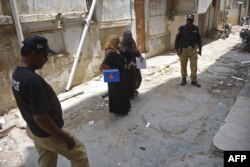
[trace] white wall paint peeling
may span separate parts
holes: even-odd
[[[114,21],[126,19],[131,19],[131,17],[130,0],[105,0],[103,1],[102,16],[102,22],[109,21]]]
[[[149,20],[149,35],[151,36],[161,34],[163,34],[167,32],[167,30],[166,25],[167,27],[166,20],[166,16],[157,16],[148,18]]]
[[[86,0],[18,0],[17,3],[18,10],[20,14],[42,14],[51,13],[68,12],[77,11],[86,12],[87,10],[86,4]]]
[[[166,15],[166,13],[167,1],[165,0],[150,0],[149,3],[149,16],[153,16]]]

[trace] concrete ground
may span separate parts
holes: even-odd
[[[223,124],[228,113],[233,107],[236,101],[241,88],[249,83],[250,77],[249,71],[250,65],[242,63],[250,60],[250,54],[241,51],[239,35],[237,26],[228,39],[224,40],[220,39],[215,41],[211,41],[203,47],[203,54],[199,59],[198,78],[203,87],[199,88],[194,87],[189,83],[186,87],[179,86],[180,78],[180,73],[178,61],[178,57],[173,53],[168,53],[152,58],[147,61],[148,69],[142,70],[143,76],[143,81],[139,91],[140,95],[132,101],[132,109],[128,116],[122,117],[118,117],[108,112],[108,99],[101,96],[107,92],[107,87],[100,77],[98,77],[89,82],[74,88],[71,92],[64,94],[58,96],[62,98],[73,92],[79,92],[84,91],[84,93],[69,99],[62,102],[66,125],[64,125],[81,140],[85,143],[87,150],[91,167],[207,167],[223,167],[223,155],[220,148],[214,147],[213,140],[215,135]],[[8,135],[0,140],[0,155],[2,166],[16,166],[37,167],[37,155],[32,142],[26,135],[24,129],[16,128],[12,128]],[[61,156],[58,163],[58,167],[65,167],[70,166],[69,162]],[[17,120],[18,116],[14,110],[7,118]],[[89,121],[94,121],[94,125],[89,126]],[[225,138],[223,137],[218,140],[222,143]],[[13,119],[10,115],[15,115]]]

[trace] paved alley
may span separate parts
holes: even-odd
[[[74,88],[73,91],[83,91],[84,93],[71,98],[62,102],[65,113],[66,127],[82,140],[86,146],[91,167],[213,167],[223,167],[223,153],[213,145],[213,139],[216,133],[224,123],[225,118],[230,110],[234,105],[241,88],[250,80],[249,70],[250,68],[249,64],[243,64],[240,62],[250,61],[249,53],[241,51],[239,33],[239,28],[235,27],[229,38],[224,40],[206,40],[206,44],[203,48],[203,54],[199,57],[198,64],[198,80],[203,87],[198,88],[191,85],[189,79],[187,85],[183,87],[178,84],[181,80],[180,75],[179,60],[175,53],[168,53],[152,58],[147,61],[148,69],[142,70],[143,80],[138,97],[131,101],[132,108],[128,116],[122,117],[118,117],[108,112],[108,98],[103,96],[107,92],[107,87],[100,77],[98,77],[89,82]],[[25,129],[13,128],[7,137],[1,138],[0,143],[1,147],[0,154],[2,166],[17,166],[36,167],[37,156],[36,151],[32,143],[25,134]],[[70,166],[69,162],[60,156],[59,167],[66,167]],[[10,155],[15,155],[16,160],[9,162]],[[89,125],[89,121],[94,121],[94,125]],[[241,77],[243,80],[236,79]]]

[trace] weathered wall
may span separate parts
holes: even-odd
[[[233,25],[237,25],[238,23],[238,15],[239,17],[238,13],[239,13],[238,9],[230,9],[228,12],[228,17],[229,23],[230,21]],[[246,12],[245,8],[242,8],[241,15],[241,16],[245,16],[245,10]]]
[[[146,20],[148,28],[146,30],[146,36],[147,42],[146,40],[147,49],[148,53],[146,54],[148,58],[149,57],[165,52],[169,49],[170,43],[170,34],[168,30],[168,23],[167,25],[168,20],[166,14],[167,7],[167,3],[166,0],[149,0],[149,1],[146,12],[148,12],[148,17]]]
[[[0,114],[6,111],[7,111],[7,106],[10,107],[16,106],[15,105],[11,90],[11,84],[10,77],[12,73],[13,70],[18,63],[19,60],[18,47],[17,39],[15,33],[15,29],[11,26],[0,26],[0,38],[1,36],[0,45],[0,79],[1,77],[0,84],[0,91],[1,89],[0,98]]]
[[[57,56],[48,58],[49,60],[42,70],[37,72],[41,75],[50,83],[57,93],[64,91],[67,83],[76,52],[84,26],[84,19],[86,19],[84,14],[85,8],[85,1],[81,0],[50,0],[46,1],[20,0],[18,3],[18,9],[21,14],[20,18],[23,30],[25,36],[34,35],[34,34],[43,36],[48,38],[50,47],[61,54]],[[123,1],[120,3],[114,3],[111,9],[108,5],[110,1],[103,1],[99,0],[98,4],[106,7],[100,11],[98,10],[100,6],[97,7],[96,14],[101,18],[99,23],[92,23],[88,32],[76,72],[72,86],[80,84],[90,79],[99,74],[99,66],[104,57],[103,48],[104,41],[108,35],[115,34],[119,35],[121,37],[124,30],[127,29],[131,29],[130,3]],[[0,34],[1,38],[0,45],[0,74],[1,78],[0,85],[1,92],[0,97],[0,114],[15,106],[15,102],[12,94],[10,78],[13,71],[18,63],[20,58],[18,41],[16,35],[15,28],[10,17],[0,17]],[[64,16],[63,24],[63,28],[58,28],[55,16],[57,12],[63,12]],[[4,9],[4,14],[11,15],[11,12],[8,0],[4,0],[0,2]],[[117,10],[112,10],[118,6],[122,9],[117,12]]]
[[[64,91],[69,75],[84,26],[85,14],[84,16],[85,6],[85,1],[79,0],[50,0],[46,1],[20,0],[18,3],[18,8],[21,14],[21,20],[23,31],[25,36],[36,34],[48,38],[51,47],[61,54],[57,56],[49,58],[49,60],[42,70],[38,71],[53,87],[58,92]],[[92,22],[82,52],[73,82],[73,86],[91,79],[99,73],[98,68],[104,57],[103,45],[107,36],[112,34],[116,34],[121,37],[124,30],[130,29],[134,32],[135,21],[134,6],[128,1],[98,0],[95,15],[96,22]],[[186,23],[186,14],[189,13],[189,9],[185,11],[185,15],[182,14],[174,17],[171,21],[167,14],[167,1],[163,0],[146,0],[145,12],[146,24],[146,37],[147,57],[154,56],[174,48],[175,37],[179,26]],[[10,81],[11,74],[19,60],[19,50],[16,37],[15,30],[10,17],[5,17],[3,25],[1,22],[0,33],[2,39],[0,43],[0,74],[2,81],[0,81],[0,89],[4,91],[0,95],[0,113],[7,110],[11,107],[15,105],[11,90]],[[54,14],[64,11],[63,28],[59,28]],[[11,11],[7,0],[3,0],[1,4],[3,6],[3,13],[11,15]],[[196,15],[195,22],[197,25],[198,20]],[[57,4],[62,1],[62,5]]]
[[[221,0],[221,5],[220,10],[222,14],[222,15],[226,14],[225,22],[226,21],[231,22],[233,25],[237,25],[238,23],[238,6],[235,0]],[[247,11],[247,9],[245,8],[246,4],[250,4],[249,3],[249,0],[247,0],[245,5],[243,3],[241,14],[241,16],[245,16]]]
[[[0,15],[3,15],[2,8],[2,4],[0,2]]]
[[[55,13],[64,12],[62,13],[68,12],[79,11],[86,12],[87,10],[86,4],[86,0],[35,0],[37,1],[31,0],[17,0],[17,5],[18,11],[20,15],[29,14],[47,14],[52,12]]]
[[[66,49],[69,54],[65,54],[59,55],[55,57],[50,57],[49,60],[42,70],[39,70],[38,73],[44,77],[50,83],[57,93],[64,91],[69,75],[73,62],[73,56],[75,52],[78,45],[80,36],[82,31],[82,27],[71,27],[66,29],[63,33],[58,32],[42,33],[37,34],[45,37],[49,39],[49,44],[53,49],[57,50],[61,45],[61,43],[65,42],[64,44]],[[19,47],[15,33],[14,25],[9,25],[7,26],[1,26],[0,29],[1,40],[0,45],[0,74],[1,78],[0,85],[1,92],[0,97],[0,113],[6,112],[9,109],[16,105],[12,95],[10,78],[12,73],[19,61],[20,57],[19,51]],[[101,52],[101,47],[98,26],[93,25],[89,31],[85,44],[82,50],[83,53],[80,59],[76,74],[73,83],[73,85],[81,84],[83,82],[91,79],[100,72],[98,70],[99,65],[103,58]]]
[[[233,25],[237,25],[238,23],[238,10],[236,9],[232,9],[228,11],[228,21],[232,23]]]
[[[182,14],[186,15],[188,13],[195,13],[196,10],[197,12],[197,0],[175,0],[174,3],[175,3],[174,7],[175,5],[175,10],[177,15],[184,15]]]
[[[210,32],[215,28],[214,21],[215,20],[217,19],[215,13],[215,7],[214,7],[211,5],[210,4],[208,11],[208,26],[206,32],[209,33]]]
[[[110,22],[128,19],[131,20],[132,15],[130,0],[109,0],[100,0],[97,2],[96,17],[97,21],[100,22]]]

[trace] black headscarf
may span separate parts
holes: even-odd
[[[132,36],[132,32],[130,30],[126,30],[125,32],[124,30],[123,36],[123,40],[122,40],[120,48],[122,52],[125,52],[129,49],[133,49],[131,50],[137,49],[136,43],[135,42]]]

